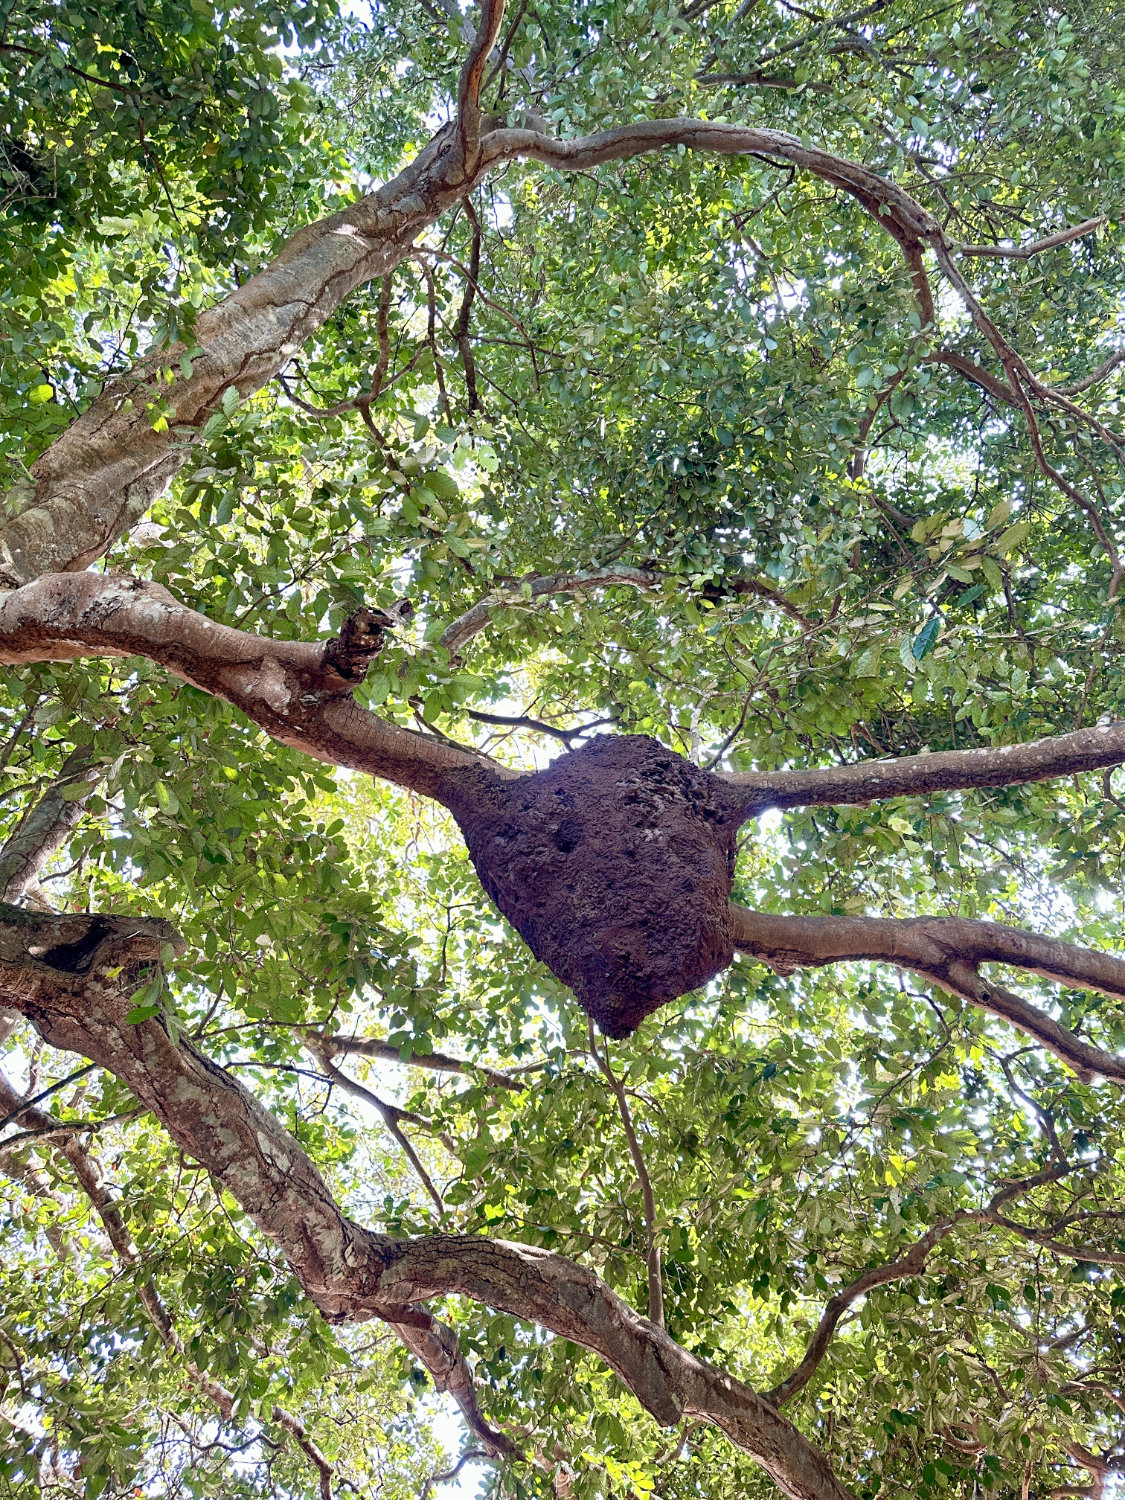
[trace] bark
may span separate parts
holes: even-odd
[[[503,1071],[438,1052],[412,1054],[406,1065],[432,1071],[464,1074],[470,1077],[477,1075],[491,1087],[518,1092],[523,1091],[527,1086]],[[404,1061],[400,1049],[380,1039],[313,1032],[308,1033],[315,1046],[329,1057],[358,1054],[402,1065]]]
[[[548,575],[526,580],[532,600],[560,593],[577,593],[618,585],[628,585],[642,590],[659,586],[659,575],[649,570],[623,565],[612,565],[607,567]],[[509,602],[517,604],[524,598],[518,586],[514,586],[506,597],[492,597],[477,603],[446,628],[438,642],[453,655],[459,654],[468,641],[487,627],[494,612]]]
[[[148,657],[194,685],[233,704],[274,739],[331,764],[366,771],[445,802],[451,772],[480,765],[484,758],[440,740],[402,729],[371,714],[353,701],[352,690],[396,619],[382,610],[359,611],[336,642],[279,642],[217,624],[178,602],[163,587],[124,576],[87,573],[52,574],[0,597],[0,662],[70,659],[86,655]]]
[[[101,775],[100,767],[90,765],[91,746],[78,746],[65,760],[58,779],[25,813],[0,852],[0,901],[16,902],[37,885],[38,877],[52,856],[63,846],[81,818],[85,802]],[[85,783],[86,790],[78,797],[64,798],[63,791]]]
[[[156,1017],[133,1026],[125,1022],[138,973],[174,935],[167,923],[140,920],[45,916],[3,906],[0,910],[0,1001],[25,1015],[51,1045],[78,1052],[110,1070],[156,1115],[179,1147],[208,1169],[282,1251],[313,1303],[334,1323],[381,1317],[392,1324],[471,1413],[470,1420],[493,1454],[511,1445],[483,1423],[475,1407],[470,1373],[452,1335],[420,1305],[435,1297],[457,1294],[532,1322],[599,1354],[659,1422],[672,1426],[686,1416],[712,1423],[761,1464],[785,1493],[797,1500],[852,1500],[821,1455],[770,1403],[736,1380],[691,1355],[612,1293],[593,1272],[558,1255],[515,1243],[455,1235],[400,1240],[364,1229],[343,1215],[315,1166],[292,1136],[239,1083]]]
[[[752,912],[732,904],[731,913],[734,948],[758,958],[780,973],[839,962],[880,961],[923,975],[980,1008],[1009,1021],[1039,1041],[1087,1081],[1098,1076],[1125,1083],[1125,1059],[1084,1042],[1044,1012],[977,972],[979,963],[1004,963],[1074,987],[1094,989],[1115,999],[1125,999],[1125,959],[1026,931],[981,921],[934,917],[897,920],[861,917],[798,917]]]
[[[859,1298],[878,1287],[922,1273],[930,1252],[958,1221],[953,1219],[939,1221],[898,1259],[880,1266],[870,1268],[833,1296],[827,1303],[802,1360],[793,1372],[768,1393],[768,1399],[780,1408],[800,1392],[811,1380],[825,1355],[842,1317]]]
[[[163,587],[121,575],[56,574],[0,597],[0,663],[14,664],[95,656],[143,656],[236,706],[274,738],[332,764],[363,770],[447,803],[457,795],[467,769],[485,767],[502,780],[518,777],[479,753],[392,725],[354,703],[351,690],[403,612],[361,611],[348,626],[343,642],[275,641],[215,623],[179,602]],[[1125,762],[1125,721],[1111,721],[1067,734],[1026,743],[941,752],[806,770],[714,774],[715,782],[736,790],[745,820],[771,808],[854,804],[892,797],[1013,785],[1099,770]],[[531,583],[545,593],[611,581],[641,584],[642,570],[612,569],[600,575],[554,575]],[[484,601],[448,628],[442,643],[454,651],[486,623],[494,602]]]
[[[1005,786],[1040,781],[1101,769],[1125,762],[1125,721],[1111,721],[1083,730],[1022,744],[992,746],[959,751],[935,752],[900,758],[797,771],[729,773],[722,778],[744,790],[748,818],[766,810],[810,806],[861,804],[892,797]]]
[[[932,302],[922,266],[923,246],[941,232],[936,220],[903,190],[866,167],[804,144],[787,133],[682,118],[647,120],[565,143],[533,130],[499,129],[479,138],[480,108],[471,91],[481,82],[472,53],[463,76],[459,120],[443,127],[399,176],[347,209],[297,231],[271,264],[195,321],[189,375],[180,367],[184,346],[153,350],[126,374],[113,380],[31,467],[31,479],[7,498],[16,515],[0,529],[0,584],[15,588],[45,573],[84,569],[135,523],[188,459],[204,425],[231,389],[243,400],[272,379],[353,290],[389,273],[410,253],[419,234],[493,171],[516,158],[532,159],[563,170],[580,170],[677,146],[726,155],[756,155],[794,164],[855,198],[901,246],[919,292],[924,324],[932,321]],[[480,36],[495,35],[504,8],[498,0],[487,0]]]

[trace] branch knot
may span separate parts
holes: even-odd
[[[337,676],[351,687],[363,681],[371,661],[383,648],[386,632],[408,622],[413,614],[413,607],[409,599],[401,599],[387,609],[365,607],[358,610],[345,620],[338,636],[326,643],[323,660],[324,670]]]

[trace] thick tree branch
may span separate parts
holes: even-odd
[[[196,686],[233,704],[272,738],[332,764],[365,771],[442,800],[459,770],[493,765],[485,757],[384,721],[355,703],[350,691],[400,615],[382,610],[361,610],[346,623],[338,639],[327,642],[279,642],[216,624],[178,602],[163,587],[120,576],[76,573],[50,575],[0,598],[0,661],[66,660],[86,655],[147,657]]]
[[[1068,734],[1022,744],[932,753],[832,767],[796,771],[723,773],[723,779],[746,789],[749,818],[769,808],[858,804],[886,798],[1021,784],[1102,769],[1125,761],[1125,721],[1116,721]]]
[[[101,775],[101,768],[90,764],[92,746],[78,746],[67,757],[56,780],[27,810],[0,851],[0,901],[16,902],[37,884],[38,877],[53,854],[61,848],[80,820],[87,799]]]
[[[1117,999],[1125,999],[1125,959],[1025,931],[985,922],[933,917],[900,920],[860,917],[799,917],[757,913],[732,904],[731,915],[735,949],[759,958],[780,973],[839,962],[882,961],[927,977],[977,1006],[1025,1031],[1072,1068],[1083,1080],[1101,1076],[1125,1083],[1125,1059],[1083,1041],[1044,1012],[979,974],[977,965],[986,962],[1004,963],[1074,987],[1090,988]]]
[[[400,1240],[363,1229],[343,1215],[313,1163],[289,1133],[236,1080],[155,1018],[131,1026],[125,1021],[137,969],[169,938],[168,924],[103,918],[53,917],[0,908],[0,1001],[26,1015],[51,1045],[81,1053],[114,1072],[157,1117],[180,1148],[208,1169],[283,1252],[311,1299],[332,1322],[381,1317],[393,1325],[465,1407],[471,1398],[471,1376],[452,1335],[418,1305],[437,1296],[461,1295],[537,1324],[600,1355],[659,1422],[675,1426],[685,1415],[712,1423],[759,1463],[792,1500],[851,1500],[823,1458],[775,1408],[741,1383],[691,1355],[612,1293],[592,1271],[553,1253],[510,1242],[456,1235]],[[492,1454],[511,1446],[470,1408],[470,1419]]]
[[[477,752],[385,722],[353,701],[350,688],[395,618],[380,610],[360,611],[336,642],[276,641],[217,624],[178,602],[162,587],[119,575],[51,574],[0,598],[0,662],[16,663],[95,656],[143,656],[236,706],[273,738],[327,762],[381,777],[446,803],[457,798],[467,771],[509,778],[517,776]],[[1017,784],[1099,769],[1125,762],[1125,722],[1119,721],[1028,744],[937,753],[814,770],[720,774],[720,779],[741,789],[747,819],[769,808],[855,803],[896,796]],[[483,601],[449,627],[443,638],[457,646],[481,628],[496,603]],[[582,586],[584,574],[559,574],[531,582],[548,594]],[[618,581],[645,587],[644,570],[605,569],[589,586]]]
[[[182,346],[154,350],[125,375],[110,382],[97,400],[35,461],[30,482],[9,496],[9,507],[20,511],[0,529],[0,583],[15,587],[47,572],[83,569],[135,522],[187,459],[208,417],[221,410],[224,393],[233,389],[242,400],[273,378],[353,290],[388,273],[413,250],[418,235],[481,182],[490,170],[522,156],[574,171],[679,145],[727,155],[759,155],[798,166],[851,195],[899,242],[919,288],[919,299],[933,308],[920,259],[927,237],[941,233],[936,221],[902,189],[872,171],[779,132],[686,119],[647,120],[565,143],[528,129],[501,129],[479,137],[479,75],[502,20],[500,0],[488,0],[462,79],[458,121],[443,128],[396,178],[349,208],[297,231],[270,265],[196,320],[192,335],[199,352],[181,366]]]
[[[457,126],[466,170],[473,170],[480,152],[482,118],[480,104],[481,88],[488,59],[499,36],[505,9],[505,0],[482,0],[480,21],[475,33],[459,82]]]

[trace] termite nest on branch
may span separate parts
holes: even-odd
[[[505,781],[484,765],[457,772],[454,795],[445,798],[461,829],[484,889],[539,959],[569,987],[605,1035],[626,1037],[654,1010],[710,980],[733,961],[729,903],[737,831],[745,817],[744,801],[734,789],[648,737],[605,735],[557,758],[544,772]]]

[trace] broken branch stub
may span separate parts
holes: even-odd
[[[534,775],[506,782],[483,766],[457,772],[445,798],[464,835],[475,868],[488,894],[535,954],[568,986],[606,1036],[628,1036],[653,1010],[703,984],[732,963],[733,949],[729,903],[737,830],[744,817],[744,799],[737,791],[646,736],[600,736]]]

